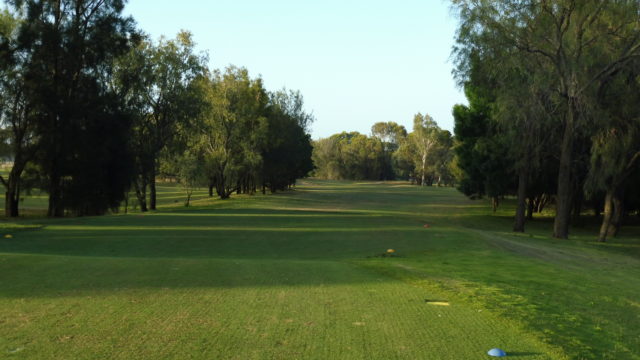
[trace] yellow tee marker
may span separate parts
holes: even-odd
[[[5,236],[4,234],[4,238],[10,239],[14,237],[10,234],[6,234]]]
[[[442,302],[432,301],[434,302],[429,301],[428,303],[427,301],[427,304],[439,306],[449,306],[451,305],[447,302]]]

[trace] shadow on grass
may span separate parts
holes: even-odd
[[[79,297],[153,290],[171,291],[176,289],[191,291],[211,288],[228,289],[278,287],[359,285],[392,281],[345,262],[331,261],[295,261],[228,259],[172,259],[128,258],[90,258],[76,257],[52,258],[19,257],[3,262],[0,266],[2,285],[0,292],[1,298],[58,297]],[[13,273],[6,272],[8,265],[13,269]]]

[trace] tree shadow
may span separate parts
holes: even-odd
[[[431,235],[416,220],[387,216],[373,216],[369,213],[326,211],[227,209],[215,211],[160,213],[156,214],[64,219],[45,222],[41,229],[13,231],[13,238],[0,238],[0,253],[4,254],[0,262],[0,298],[79,296],[96,293],[146,288],[221,288],[357,284],[385,281],[384,277],[353,265],[344,260],[369,256],[394,248],[404,252],[425,247],[425,236]]]

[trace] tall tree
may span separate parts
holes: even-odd
[[[124,193],[129,174],[125,171],[111,172],[120,166],[120,158],[127,159],[126,141],[130,120],[122,114],[121,99],[111,92],[105,81],[112,75],[115,59],[128,51],[135,34],[133,20],[121,15],[124,5],[122,0],[85,1],[77,0],[14,0],[7,3],[18,13],[24,14],[24,19],[18,24],[15,50],[24,62],[21,70],[24,83],[24,95],[30,111],[38,115],[34,132],[45,136],[38,137],[39,155],[37,160],[46,181],[43,187],[49,194],[48,216],[62,216],[66,207],[78,214],[98,214],[117,206]]]
[[[204,80],[207,91],[208,107],[204,113],[200,127],[201,141],[207,164],[210,184],[215,188],[218,195],[221,199],[229,198],[232,192],[240,190],[240,182],[251,182],[252,191],[256,183],[256,175],[262,163],[261,150],[266,132],[267,122],[265,115],[268,101],[268,95],[263,87],[261,79],[251,79],[247,70],[243,68],[229,67],[224,73],[217,71],[213,73],[209,79]]]
[[[417,149],[416,166],[421,186],[426,185],[427,165],[427,161],[429,156],[434,149],[437,143],[437,139],[439,128],[431,116],[417,113],[414,118],[413,131],[411,135],[416,151]]]
[[[312,124],[315,120],[315,117],[312,112],[307,112],[304,107],[304,98],[299,90],[294,91],[284,88],[271,94],[271,102],[280,108],[283,113],[294,119],[297,123],[305,132],[309,132]]]
[[[10,218],[19,216],[19,202],[21,187],[21,177],[28,163],[33,161],[37,147],[37,138],[33,130],[37,119],[30,106],[25,95],[25,85],[23,73],[25,64],[24,59],[16,48],[16,39],[19,20],[6,10],[0,13],[0,55],[2,59],[0,63],[0,123],[2,127],[1,137],[2,145],[2,156],[12,159],[12,165],[8,175],[0,176],[0,180],[6,189],[5,196],[5,215]]]
[[[298,178],[304,177],[314,168],[311,160],[312,150],[310,138],[297,118],[296,112],[291,113],[286,107],[282,108],[279,102],[275,101],[274,94],[270,94],[270,101],[266,115],[268,127],[266,137],[267,141],[263,143],[262,157],[263,161],[261,174],[264,193],[268,187],[272,193],[280,190],[284,190],[293,185]]]
[[[513,179],[511,163],[509,157],[508,139],[499,132],[499,127],[494,118],[495,97],[493,93],[489,92],[484,88],[467,84],[464,89],[469,102],[469,106],[461,105],[454,106],[453,113],[455,125],[455,145],[454,149],[461,176],[458,180],[458,189],[471,198],[479,198],[487,195],[492,199],[494,212],[498,205],[500,197],[508,193]]]
[[[400,145],[407,137],[407,132],[405,127],[394,122],[378,122],[373,125],[371,129],[371,134],[382,142],[384,155],[384,163],[381,177],[388,180],[396,178],[393,161],[393,155],[398,149]]]
[[[610,237],[616,235],[621,225],[625,210],[624,192],[632,176],[640,166],[640,110],[637,105],[640,101],[640,62],[635,61],[633,66],[621,72],[620,76],[610,79],[601,86],[601,96],[599,106],[600,122],[603,126],[593,137],[591,164],[587,189],[591,191],[603,190],[605,194],[604,205],[604,216],[599,235],[598,240],[604,242]]]
[[[561,146],[556,199],[556,216],[554,224],[554,237],[567,239],[574,192],[575,174],[574,164],[576,143],[584,136],[579,130],[586,127],[592,117],[589,106],[597,95],[597,83],[612,76],[640,53],[640,38],[637,31],[639,21],[638,14],[640,3],[632,1],[594,0],[560,0],[550,1],[512,0],[497,2],[490,2],[479,0],[453,0],[454,5],[459,11],[461,22],[458,33],[456,53],[459,73],[468,71],[469,55],[474,52],[490,53],[497,47],[507,47],[536,59],[543,65],[542,69],[551,68],[555,75],[546,86],[555,89],[558,97],[558,105],[564,113],[559,118],[563,131]]]
[[[156,179],[160,154],[171,149],[180,134],[186,131],[202,110],[203,103],[201,90],[196,86],[196,80],[203,76],[205,56],[195,54],[195,44],[190,33],[182,30],[174,39],[161,38],[157,44],[147,39],[143,41],[124,58],[119,63],[120,84],[127,96],[128,103],[134,114],[134,133],[132,141],[136,156],[136,170],[135,189],[142,211],[147,211],[146,193],[149,188],[149,210],[156,210]]]

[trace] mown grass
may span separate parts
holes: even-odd
[[[640,351],[640,240],[637,227],[626,228],[620,238],[604,246],[595,243],[591,224],[574,230],[570,241],[551,240],[548,217],[531,222],[525,235],[510,234],[509,202],[495,215],[483,201],[470,201],[450,188],[421,188],[400,184],[312,181],[303,181],[294,192],[265,196],[239,196],[227,201],[211,200],[202,189],[189,209],[181,206],[180,190],[171,184],[160,186],[160,211],[150,214],[131,213],[100,217],[53,219],[28,218],[17,222],[4,221],[2,231],[14,237],[0,239],[0,355],[10,358],[217,359],[481,359],[491,347],[500,347],[519,359],[638,359]],[[396,257],[381,257],[389,249],[395,249]]]

